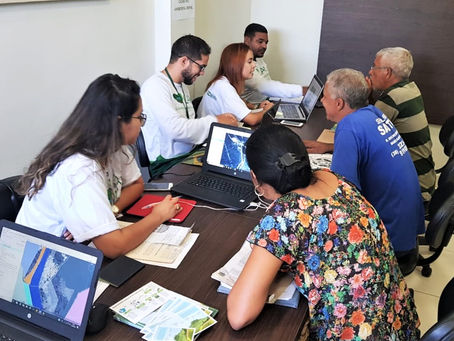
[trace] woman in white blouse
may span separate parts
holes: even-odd
[[[71,114],[62,125],[57,133],[34,160],[21,180],[22,191],[26,196],[16,221],[20,224],[59,236],[73,239],[77,242],[92,241],[108,258],[114,258],[129,251],[137,246],[162,223],[173,217],[181,209],[177,198],[167,197],[153,209],[152,213],[141,220],[120,230],[115,215],[138,199],[143,192],[144,183],[139,169],[128,145],[134,144],[146,119],[143,113],[139,87],[136,82],[113,74],[105,74],[92,82]]]
[[[259,103],[248,103],[244,102],[240,95],[244,90],[246,79],[251,79],[255,68],[255,62],[253,58],[253,53],[247,45],[243,43],[235,43],[229,45],[223,50],[218,71],[215,77],[208,83],[206,92],[204,95],[197,111],[198,117],[202,117],[208,115],[218,115],[224,113],[231,113],[239,120],[251,126],[257,125],[261,121],[264,114],[273,104],[266,100]]]

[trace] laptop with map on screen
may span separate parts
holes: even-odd
[[[217,204],[223,206],[241,210],[247,207],[256,197],[251,179],[249,167],[246,160],[245,151],[245,144],[247,140],[252,133],[251,129],[230,126],[217,123],[213,123],[210,129],[206,151],[203,161],[202,171],[192,176],[173,186],[171,190],[174,193],[189,196]]]
[[[0,340],[6,337],[17,340],[83,340],[97,283],[99,271],[103,257],[102,251],[61,238],[5,220],[0,220]]]

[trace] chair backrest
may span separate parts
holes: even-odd
[[[423,341],[450,341],[454,340],[454,312],[451,315],[444,319],[438,322],[428,330],[420,340]]]
[[[441,144],[444,148],[444,153],[450,158],[454,156],[454,116],[449,117],[442,126],[439,133],[439,139]]]
[[[142,130],[141,130],[138,137],[136,141],[136,145],[138,153],[138,157],[139,161],[141,167],[145,167],[149,168],[150,164],[149,158],[147,153],[146,148],[145,142]]]
[[[439,248],[441,246],[446,246],[449,242],[454,229],[454,178],[446,179],[442,186],[438,186],[432,196],[432,198],[429,204],[429,223],[426,230],[425,238],[428,244],[429,245],[435,248]]]
[[[441,169],[441,171],[440,175],[438,179],[438,187],[441,187],[445,185],[449,180],[454,178],[454,158],[450,158],[447,162]]]
[[[197,113],[197,110],[200,103],[202,99],[202,96],[198,97],[197,97],[192,100],[192,102],[194,109],[195,113]]]
[[[18,194],[15,190],[20,176],[15,176],[0,180],[0,219],[6,219],[11,221],[15,220],[23,201],[24,196]]]
[[[438,308],[438,319],[439,321],[447,317],[451,314],[454,313],[454,276],[448,283],[443,290],[442,294],[440,296]]]
[[[440,297],[438,309],[438,322],[427,331],[421,339],[421,341],[450,341],[454,340],[454,277],[445,287]]]

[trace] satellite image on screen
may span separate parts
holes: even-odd
[[[250,171],[249,167],[247,163],[245,152],[245,144],[248,138],[247,136],[241,136],[234,134],[226,133],[224,144],[221,157],[221,164],[225,167],[236,170],[249,172]]]
[[[75,327],[81,324],[95,265],[91,263],[39,245],[30,242],[26,242],[19,273],[14,293],[13,301],[19,302],[38,310]]]

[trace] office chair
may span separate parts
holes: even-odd
[[[444,183],[436,189],[429,204],[429,223],[426,230],[425,237],[425,241],[431,248],[435,252],[425,259],[420,253],[417,262],[417,266],[422,266],[422,270],[421,272],[424,277],[430,277],[432,270],[429,265],[436,260],[440,255],[444,247],[448,245],[454,229],[454,177],[449,178],[445,177]],[[444,174],[447,170],[443,170]]]
[[[449,117],[442,126],[439,133],[439,138],[440,142],[443,147],[443,151],[449,158],[447,163],[454,158],[454,116]],[[441,173],[446,165],[438,169],[436,169],[436,173]]]
[[[424,335],[421,339],[421,341],[450,341],[454,340],[454,306],[452,303],[454,299],[454,277],[446,286],[443,291],[440,297],[438,309],[438,322],[429,329]]]
[[[194,109],[195,113],[197,113],[197,110],[202,99],[202,96],[201,96],[194,98],[192,101],[192,102]]]
[[[140,166],[147,169],[149,177],[148,181],[151,181],[152,177],[152,175],[150,167],[150,163],[146,148],[146,147],[142,130],[141,130],[138,137],[136,141],[137,152],[137,156]]]
[[[15,190],[19,180],[20,176],[14,176],[0,180],[0,219],[6,219],[11,221],[15,221],[17,215],[24,199],[24,196],[18,194]]]

